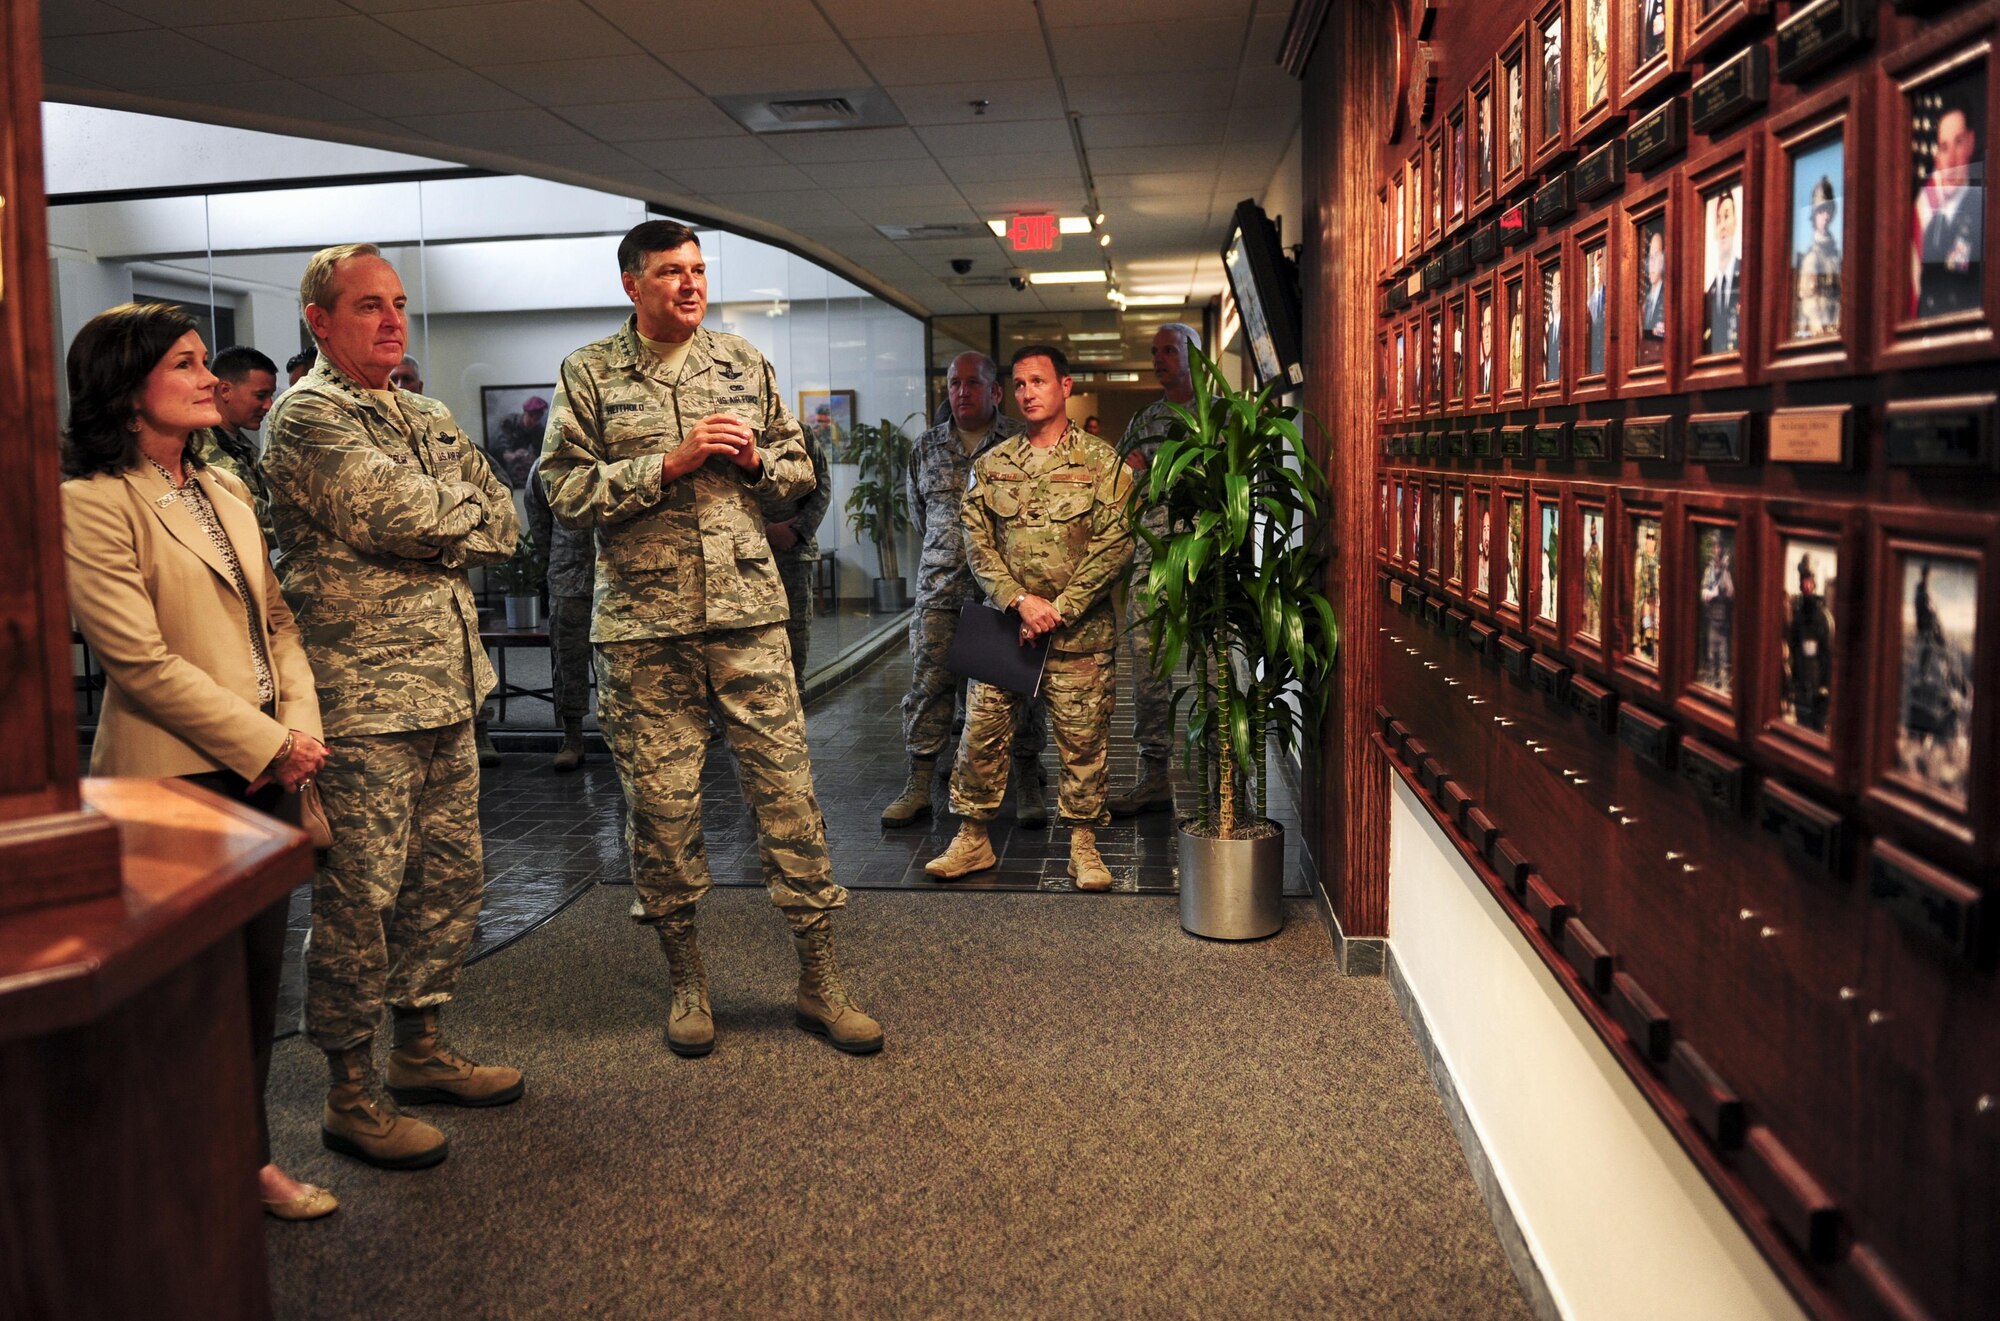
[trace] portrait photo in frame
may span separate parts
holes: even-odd
[[[1446,573],[1446,561],[1450,554],[1450,531],[1445,522],[1445,488],[1441,479],[1431,479],[1425,485],[1425,531],[1423,543],[1425,547],[1424,577],[1434,584],[1442,586]]]
[[[1680,178],[1672,173],[1654,187],[1634,194],[1622,204],[1621,244],[1624,272],[1618,287],[1616,323],[1621,327],[1615,360],[1619,363],[1618,388],[1621,396],[1656,394],[1678,389],[1681,339],[1678,320],[1685,281],[1679,277],[1684,258],[1678,243]]]
[[[1675,582],[1676,529],[1673,524],[1674,495],[1645,488],[1620,487],[1614,505],[1614,576],[1609,595],[1615,614],[1607,623],[1613,671],[1624,685],[1663,703],[1668,683],[1674,621],[1669,611]]]
[[[1683,59],[1690,63],[1698,60],[1755,17],[1769,12],[1770,0],[1681,0],[1683,31]]]
[[[1448,416],[1464,412],[1467,376],[1466,361],[1467,321],[1467,291],[1460,290],[1448,297],[1445,304],[1443,377],[1444,381],[1444,407]]]
[[[1420,138],[1414,152],[1405,167],[1406,191],[1406,262],[1415,262],[1426,249],[1424,226],[1427,213],[1426,202],[1424,151]]]
[[[1391,514],[1391,495],[1393,480],[1389,474],[1382,473],[1378,475],[1378,501],[1376,515],[1376,556],[1386,562],[1393,562],[1391,544],[1392,531]]]
[[[1445,175],[1445,234],[1455,234],[1467,221],[1470,190],[1468,176],[1469,148],[1465,106],[1459,102],[1447,112],[1444,134],[1446,154]]]
[[[1526,612],[1529,633],[1551,649],[1560,647],[1565,616],[1564,585],[1564,559],[1567,531],[1564,522],[1563,488],[1558,485],[1537,483],[1530,487],[1527,526],[1528,566],[1523,575],[1527,596]]]
[[[1685,270],[1682,284],[1685,363],[1682,388],[1715,388],[1753,384],[1761,290],[1757,281],[1760,266],[1757,162],[1760,139],[1746,136],[1689,164],[1684,198]]]
[[[1426,539],[1428,511],[1428,489],[1421,475],[1412,473],[1406,482],[1408,501],[1406,512],[1408,522],[1406,567],[1412,575],[1420,578],[1425,577],[1430,566],[1432,548]]]
[[[1466,540],[1465,528],[1468,506],[1467,485],[1462,481],[1454,480],[1447,483],[1443,518],[1445,529],[1443,561],[1443,583],[1448,592],[1460,597],[1466,596],[1464,547]]]
[[[1859,515],[1852,507],[1783,500],[1765,502],[1760,539],[1760,582],[1757,663],[1755,745],[1762,757],[1836,794],[1853,791],[1855,716],[1869,705],[1859,686],[1857,610],[1865,594],[1866,577],[1860,557]]]
[[[1618,78],[1621,104],[1629,107],[1651,100],[1655,92],[1676,78],[1682,67],[1679,13],[1686,0],[1620,0]]]
[[[1494,538],[1494,496],[1491,482],[1475,480],[1468,483],[1468,500],[1465,535],[1465,578],[1467,599],[1479,608],[1491,611],[1493,606],[1495,586],[1492,573]]]
[[[1529,298],[1527,399],[1530,404],[1559,403],[1565,401],[1569,366],[1571,329],[1566,300],[1565,243],[1559,239],[1536,251],[1530,258],[1528,285]]]
[[[1704,493],[1684,493],[1679,500],[1681,579],[1687,586],[1677,603],[1671,602],[1675,643],[1683,651],[1676,669],[1681,679],[1674,706],[1677,713],[1731,743],[1741,741],[1747,676],[1744,669],[1750,596],[1744,589],[1754,587],[1754,528],[1749,521],[1753,510],[1738,498]]]
[[[1492,407],[1498,386],[1501,367],[1501,350],[1499,320],[1494,297],[1495,282],[1490,278],[1477,281],[1468,292],[1467,305],[1469,309],[1467,395],[1471,408],[1477,410]]]
[[[1863,801],[1879,821],[1928,845],[1988,863],[1995,855],[1992,758],[1975,755],[1975,749],[1993,747],[1995,695],[1980,690],[1980,680],[1992,672],[1996,522],[1991,516],[1927,511],[1877,511],[1869,532],[1869,556],[1874,582],[1870,613],[1875,634],[1873,719]]]
[[[1494,64],[1494,91],[1496,102],[1496,199],[1507,197],[1524,185],[1527,179],[1532,148],[1530,140],[1530,62],[1528,52],[1529,25],[1523,24],[1501,47]]]
[[[1498,180],[1496,146],[1497,105],[1492,71],[1486,70],[1473,80],[1468,91],[1466,114],[1468,142],[1468,219],[1477,219],[1492,207],[1496,198]]]
[[[1571,145],[1572,110],[1570,67],[1572,45],[1566,15],[1567,0],[1553,0],[1536,11],[1530,27],[1530,151],[1528,168],[1536,173],[1561,162],[1569,153]]]
[[[1392,277],[1406,266],[1408,251],[1408,229],[1406,217],[1406,182],[1400,173],[1390,181],[1388,222],[1390,227],[1390,273]]]
[[[1493,601],[1495,614],[1503,623],[1516,628],[1525,628],[1528,589],[1525,576],[1531,568],[1527,563],[1528,494],[1525,484],[1518,479],[1500,479],[1494,484],[1494,539],[1492,553]]]
[[[1390,386],[1390,399],[1388,415],[1391,419],[1400,420],[1407,414],[1408,360],[1408,322],[1395,323],[1390,336],[1391,355],[1388,367]]]
[[[829,456],[837,461],[838,457],[847,447],[856,416],[856,391],[849,389],[799,390],[799,409],[797,417],[802,429],[817,436]]]
[[[1392,504],[1389,514],[1389,557],[1392,563],[1401,568],[1406,562],[1406,476],[1398,472],[1390,478]]]
[[[1445,167],[1446,151],[1444,126],[1440,125],[1430,132],[1425,143],[1426,176],[1425,193],[1427,207],[1424,234],[1424,242],[1427,249],[1434,248],[1441,242],[1445,227],[1446,189],[1446,174]]]
[[[1529,273],[1526,258],[1520,258],[1501,269],[1496,278],[1496,314],[1499,319],[1502,339],[1497,363],[1498,379],[1497,406],[1504,408],[1518,405],[1525,400],[1528,375],[1528,348],[1530,309]]]
[[[1985,166],[2000,113],[1991,82],[1994,27],[1990,9],[1943,24],[1885,60],[1879,94],[1881,206],[1882,301],[1877,364],[1884,369],[1982,358],[1993,353],[1996,307],[2000,305],[2000,273],[1984,258],[1995,240],[1995,209],[1986,204]]]
[[[505,480],[517,491],[523,487],[544,444],[547,417],[557,389],[553,384],[481,386],[483,447]]]
[[[1576,356],[1569,395],[1570,402],[1577,403],[1606,398],[1612,393],[1612,374],[1619,331],[1615,323],[1618,263],[1614,242],[1621,227],[1610,212],[1572,230],[1568,266],[1575,273],[1574,314]]]
[[[1444,403],[1445,361],[1444,310],[1441,304],[1433,304],[1425,314],[1425,339],[1426,351],[1424,360],[1425,412],[1432,417],[1442,416]]]
[[[1608,668],[1608,635],[1613,622],[1610,572],[1613,525],[1610,520],[1610,489],[1591,483],[1571,483],[1567,490],[1570,506],[1568,525],[1572,530],[1564,572],[1570,591],[1566,640],[1568,652],[1579,665],[1602,673]]]
[[[1775,378],[1848,375],[1867,369],[1875,300],[1870,297],[1866,188],[1873,175],[1865,158],[1869,135],[1853,130],[1866,123],[1866,81],[1854,75],[1801,102],[1768,123],[1765,159],[1772,220],[1766,257],[1765,374]]]
[[[1572,35],[1571,90],[1575,138],[1580,142],[1610,120],[1619,111],[1621,87],[1616,49],[1622,33],[1613,13],[1618,0],[1572,0],[1569,24]]]

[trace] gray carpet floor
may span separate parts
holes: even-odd
[[[719,890],[704,904],[703,935],[720,1037],[713,1056],[684,1062],[663,1049],[664,967],[654,942],[624,919],[625,891],[597,888],[505,953],[468,969],[447,1025],[470,1054],[523,1067],[530,1087],[520,1104],[492,1111],[423,1111],[452,1135],[451,1159],[429,1172],[384,1174],[323,1152],[316,1140],[323,1064],[303,1039],[280,1042],[269,1097],[278,1158],[296,1174],[334,1187],[345,1206],[327,1222],[269,1226],[273,1291],[279,1317],[607,1317],[1320,1316],[1366,1318],[1510,1318],[1528,1316],[1435,1092],[1382,979],[1342,979],[1310,907],[1293,902],[1282,935],[1242,946],[1184,936],[1171,897],[857,892],[839,930],[850,981],[889,1034],[881,1056],[849,1059],[791,1026],[795,963],[780,921],[757,890]]]

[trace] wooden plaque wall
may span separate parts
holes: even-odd
[[[1990,1317],[2000,1296],[2000,991],[1994,979],[2000,872],[2000,434],[2000,215],[1985,205],[1985,167],[2000,124],[2000,4],[1930,6],[1911,0],[1514,0],[1455,8],[1404,55],[1434,86],[1427,110],[1400,76],[1376,180],[1376,549],[1383,600],[1381,744],[1479,870],[1806,1306],[1826,1317]]]

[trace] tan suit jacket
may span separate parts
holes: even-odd
[[[315,683],[294,618],[280,591],[247,489],[238,480],[210,465],[196,474],[237,554],[264,629],[276,693],[275,719],[261,708],[246,612],[221,553],[203,526],[177,499],[161,504],[171,488],[151,465],[143,463],[119,475],[96,474],[62,483],[64,541],[72,614],[109,680],[91,758],[92,774],[161,777],[230,770],[252,780],[262,774],[292,728],[319,737],[321,726]]]

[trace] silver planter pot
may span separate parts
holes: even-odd
[[[1276,934],[1283,925],[1282,899],[1285,839],[1280,825],[1271,836],[1253,839],[1213,839],[1189,833],[1184,827],[1178,829],[1180,924],[1191,934],[1218,940],[1253,940]]]
[[[542,622],[541,603],[539,596],[509,596],[504,598],[505,614],[508,628],[515,630],[531,630],[539,628]]]
[[[895,613],[907,609],[910,605],[906,589],[906,581],[903,577],[889,578],[879,578],[873,579],[874,607],[876,613]]]

